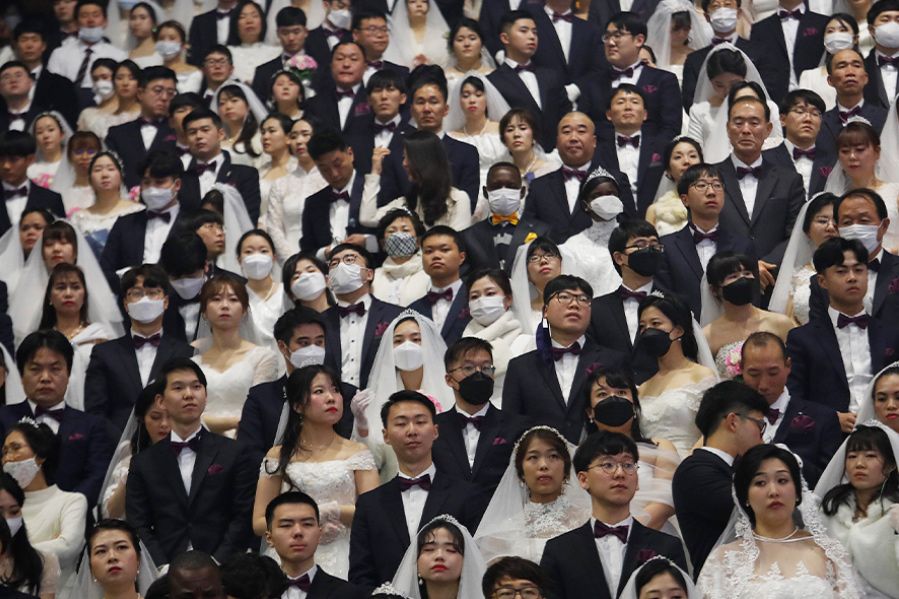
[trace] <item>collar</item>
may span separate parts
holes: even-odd
[[[44,68],[43,64],[40,64],[34,68],[31,72],[32,77],[33,76],[36,85],[37,80],[40,76],[42,73]]]
[[[786,138],[784,138],[784,144],[789,154],[792,158],[792,153],[795,148],[805,151],[811,151],[816,149],[816,145],[814,142],[809,148],[800,148]]]
[[[358,92],[361,86],[361,83],[357,83],[350,88],[355,96]],[[340,90],[340,88],[338,88],[335,84],[335,89]]]
[[[838,115],[840,111],[841,112],[846,112],[857,108],[860,109],[864,106],[864,99],[862,98],[857,104],[851,107],[846,107],[842,105],[837,100],[835,107]]]
[[[575,343],[579,343],[582,350],[584,349],[586,341],[585,335],[583,335],[577,339]],[[568,346],[564,346],[557,342],[556,340],[552,339],[552,347],[564,349],[574,344]]]
[[[5,182],[6,181],[2,182],[2,188],[5,190],[16,190],[22,187],[22,186],[26,186],[30,193],[30,188],[31,184],[30,180],[26,177],[25,181],[21,184],[17,185],[12,185]]]
[[[482,408],[473,414],[469,414],[459,409],[458,405],[454,406],[454,410],[458,413],[470,418],[485,416],[490,406],[489,400]]]
[[[642,136],[642,127],[635,132],[628,134],[621,132],[616,129],[614,131],[614,137],[613,142],[618,136],[627,137]]]
[[[562,164],[557,171],[561,172],[562,168],[566,168],[584,172],[589,173],[591,164],[588,160],[588,162],[582,165],[578,166],[573,166]]]
[[[699,448],[700,449],[707,451],[717,456],[723,460],[727,463],[730,468],[734,465],[735,457],[728,453],[722,450],[708,446],[704,446]]]
[[[362,303],[365,307],[367,313],[371,307],[372,299],[370,294],[364,294],[356,303]],[[337,299],[337,305],[341,307],[347,307],[351,305],[350,303]]]
[[[315,563],[309,570],[305,571],[294,577],[287,577],[293,580],[298,579],[304,576],[308,576],[310,583],[313,582],[315,576],[317,572],[318,568]]]
[[[733,153],[731,153],[731,160],[736,170],[737,167],[750,168],[755,168],[762,165],[763,159],[761,153],[755,162],[751,164],[746,164]]]
[[[717,222],[710,230],[705,230],[700,227],[691,221],[689,221],[689,227],[701,233],[708,234],[716,231],[719,229],[719,225]]]
[[[637,70],[645,66],[643,62],[639,59],[632,64],[626,66],[622,68],[616,67],[613,64],[613,69],[624,71],[628,69],[628,68],[633,69],[634,77],[637,77]]]
[[[887,58],[891,58],[895,57],[899,54],[899,50],[896,50],[893,54],[889,55],[879,51],[880,50],[875,50],[876,54],[876,56],[882,56]]]
[[[48,410],[63,409],[65,408],[65,400],[61,400],[61,401],[53,405],[46,409]],[[38,405],[34,401],[30,399],[26,399],[27,403],[28,403],[30,408],[31,408],[32,414],[36,414]]]
[[[633,516],[629,516],[623,520],[619,522],[615,523],[609,523],[603,522],[592,516],[590,519],[591,531],[595,526],[598,521],[611,528],[622,526],[628,526],[628,541],[630,536],[634,522]]]
[[[433,286],[433,284],[429,285],[429,291],[440,293],[445,291],[448,289],[452,289],[454,299],[457,295],[463,283],[461,279],[458,279],[448,286],[440,288]]]
[[[418,478],[426,474],[430,476],[432,484],[436,474],[436,467],[432,461],[430,466],[424,471],[420,473],[415,477],[409,476],[404,473],[400,470],[397,475],[405,479],[409,479]]]
[[[837,323],[841,312],[838,311],[831,306],[828,306],[827,312],[834,331],[838,329]],[[856,314],[846,314],[844,315],[850,318],[854,318],[857,317],[866,313],[867,312],[863,309]]]
[[[776,401],[768,407],[770,408],[779,410],[782,416],[785,412],[790,400],[790,396],[789,392],[785,386],[784,389]]]
[[[544,10],[548,17],[552,18],[553,14],[556,14],[556,12],[549,7],[544,4]],[[564,16],[564,15],[573,14],[571,9],[557,13]]]
[[[526,63],[531,62],[533,61],[528,61],[524,63],[520,63],[510,58],[506,57],[504,60],[504,63],[509,66],[513,69],[517,68],[520,64],[528,64]]]
[[[652,292],[654,282],[650,280],[650,282],[636,289],[632,289],[627,286],[622,282],[621,286],[626,289],[632,292],[644,292],[648,295]]]
[[[337,193],[341,193],[346,192],[350,197],[352,191],[354,182],[356,177],[356,173],[354,169],[350,179],[347,184],[347,185],[337,191]],[[334,188],[329,188],[332,189]]]
[[[883,247],[881,247],[881,248],[875,256],[869,256],[869,261],[877,260],[882,263],[884,251]]]
[[[162,336],[163,332],[163,328],[161,326],[159,329],[153,332],[148,335],[144,335],[136,332],[132,327],[129,332],[129,333],[132,338],[136,336],[145,337],[150,337],[154,335],[158,335]]]
[[[386,126],[392,123],[398,126],[401,124],[401,117],[399,113],[388,121],[383,123],[377,119],[377,117],[373,118],[376,125],[382,125]]]
[[[801,13],[800,14],[804,15],[806,11],[806,7],[804,2],[801,2],[795,9],[791,9],[791,12],[799,11]],[[789,10],[779,5],[778,5],[777,9],[778,11],[783,10]]]
[[[202,429],[202,424],[198,424],[196,430],[185,438],[181,438],[174,430],[171,431],[170,436],[170,440],[174,442],[187,442],[194,438],[199,434]]]

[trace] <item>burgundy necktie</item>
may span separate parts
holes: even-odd
[[[15,189],[4,189],[4,199],[12,199],[18,197],[24,197],[28,195],[28,185],[24,185],[20,187]]]
[[[705,240],[709,240],[715,242],[717,242],[719,238],[719,234],[718,229],[708,233],[701,232],[697,229],[691,227],[692,234],[695,245]]]
[[[296,587],[300,590],[304,592],[308,593],[311,587],[311,582],[308,573],[296,579],[292,579],[288,578],[288,585]]]
[[[407,478],[400,476],[396,477],[402,493],[403,492],[417,486],[426,491],[430,490],[432,482],[429,474],[424,474],[417,478]]]
[[[335,190],[331,189],[331,195],[332,193],[331,201],[334,202],[339,200],[343,200],[349,202],[350,198],[348,192],[344,191],[339,192]]]
[[[529,62],[529,63],[517,65],[514,69],[516,73],[521,73],[519,72],[525,71],[534,72],[534,68],[533,64]]]
[[[623,77],[629,78],[633,76],[634,72],[634,67],[629,67],[625,69],[620,69],[613,67],[610,77],[613,81]]]
[[[375,122],[373,128],[376,135],[385,131],[389,131],[391,133],[395,132],[397,126],[395,122],[392,121],[386,124],[382,124]]]
[[[348,98],[353,99],[355,96],[355,92],[351,89],[343,89],[337,88],[336,93],[337,99],[338,101],[344,98]]]
[[[594,534],[595,538],[602,538],[611,535],[616,537],[623,543],[627,543],[629,528],[628,526],[621,526],[611,527],[597,520],[594,525]]]
[[[483,416],[470,417],[466,415],[456,411],[456,416],[458,420],[463,428],[470,424],[476,428],[477,430],[481,430],[481,428],[484,418]]]
[[[781,412],[779,409],[772,408],[768,408],[765,415],[768,421],[771,425],[775,424],[780,416]]]
[[[166,223],[171,222],[171,212],[160,212],[147,210],[146,213],[149,220],[155,219],[159,219]]]
[[[840,110],[839,113],[840,120],[845,124],[850,118],[855,116],[859,116],[861,112],[861,106],[857,106],[847,111]]]

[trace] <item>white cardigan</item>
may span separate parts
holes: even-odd
[[[463,337],[475,337],[489,342],[493,349],[493,363],[496,369],[493,395],[491,399],[496,407],[501,408],[504,379],[510,360],[529,351],[529,337],[523,333],[520,324],[510,308],[492,324],[485,327],[473,320],[469,322],[462,334]]]

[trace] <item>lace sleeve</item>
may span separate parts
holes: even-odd
[[[276,380],[282,374],[283,362],[277,354],[272,350],[266,347],[260,347],[259,351],[263,354],[256,366],[253,381],[254,386],[259,384]]]
[[[113,471],[110,482],[101,499],[102,510],[104,514],[109,512],[108,506],[109,502],[120,486],[125,484],[128,475],[131,457],[129,455],[120,461]]]
[[[275,458],[271,458],[265,457],[262,461],[260,466],[259,473],[260,478],[263,477],[269,478],[280,477],[281,475],[278,471],[279,460]]]
[[[266,229],[274,242],[275,246],[276,252],[281,260],[285,260],[295,252],[295,248],[291,248],[288,243],[285,233],[284,218],[284,203],[286,200],[285,187],[284,183],[289,177],[276,182],[273,186],[269,194],[269,201],[266,222]]]
[[[697,588],[704,599],[732,599],[736,596],[731,593],[728,569],[725,564],[728,560],[725,555],[726,547],[718,547],[709,555],[704,564],[697,580]]]
[[[348,463],[349,468],[355,471],[377,470],[377,466],[373,454],[367,449],[363,449],[349,458]]]

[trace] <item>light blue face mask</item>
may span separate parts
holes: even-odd
[[[79,29],[78,35],[80,39],[87,43],[95,43],[102,40],[104,33],[104,27],[84,27]]]
[[[118,0],[118,5],[120,9],[125,10],[129,10],[133,8],[140,0]]]

